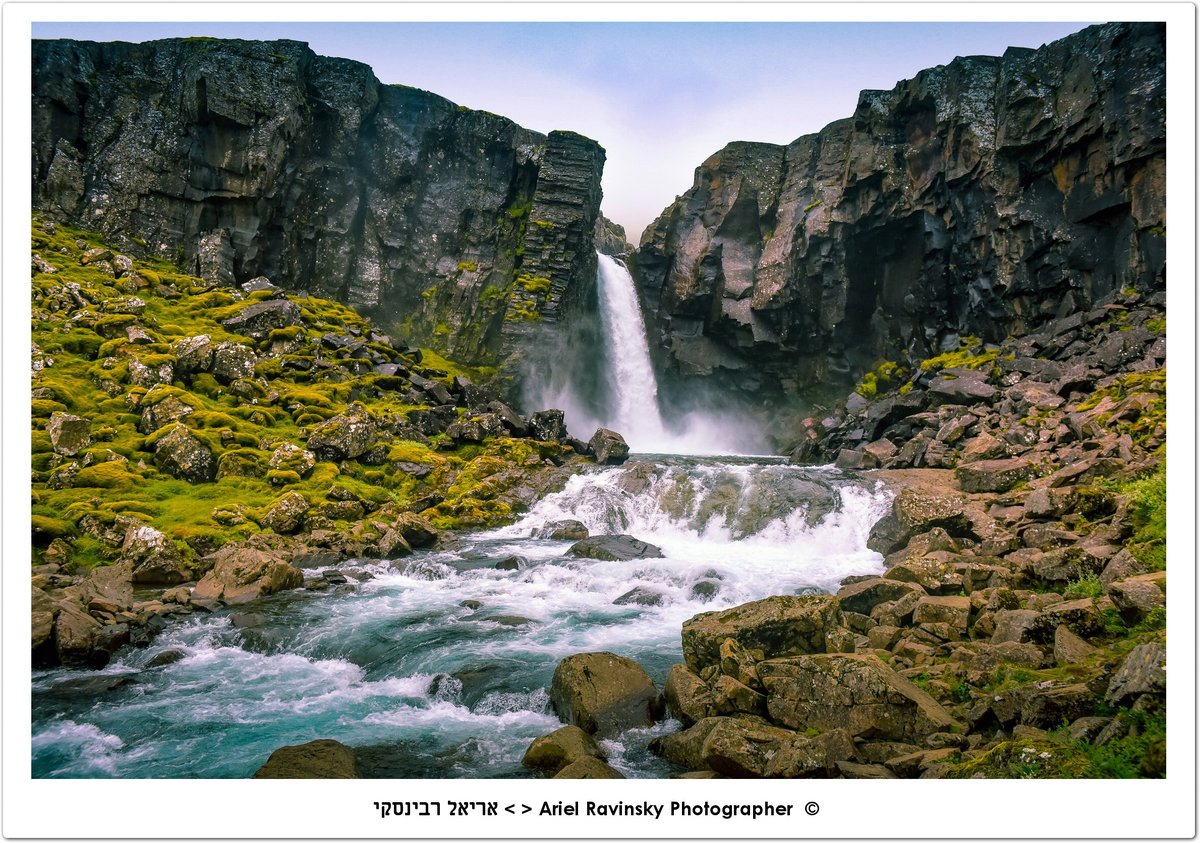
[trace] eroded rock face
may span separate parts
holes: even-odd
[[[274,284],[341,300],[369,312],[391,331],[411,314],[413,330],[440,341],[457,359],[496,362],[502,348],[527,347],[580,304],[595,284],[595,240],[605,153],[596,142],[571,132],[533,133],[500,116],[463,108],[424,90],[380,83],[365,64],[317,55],[300,42],[182,39],[139,44],[36,40],[33,49],[33,203],[52,217],[97,227],[132,254],[183,251],[182,268],[224,286],[266,275]],[[294,320],[287,303],[263,302],[247,308],[229,328],[252,336]]]
[[[967,57],[922,72],[889,91],[863,91],[854,115],[786,145],[733,142],[699,165],[695,183],[644,232],[635,260],[635,275],[654,313],[649,321],[679,382],[710,378],[758,397],[819,390],[822,384],[837,385],[842,394],[879,360],[925,359],[966,334],[993,341],[1054,316],[1087,309],[1124,284],[1151,291],[1165,283],[1165,87],[1164,30],[1159,24],[1111,24],[1089,28],[1037,50],[1011,48],[1001,57]],[[942,402],[968,404],[994,396],[994,388],[971,377],[938,382]]]

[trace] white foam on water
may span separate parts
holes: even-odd
[[[59,775],[113,775],[122,759],[125,743],[120,737],[106,732],[94,725],[69,720],[55,722],[33,733],[32,746],[35,757],[39,752],[52,751],[69,759],[54,772]]]

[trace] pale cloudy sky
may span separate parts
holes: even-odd
[[[371,66],[381,81],[425,88],[466,106],[496,112],[539,132],[568,128],[598,140],[607,149],[603,212],[622,226],[635,245],[643,229],[692,182],[694,167],[731,140],[787,142],[852,113],[861,89],[888,89],[924,68],[945,63],[960,55],[999,55],[1009,46],[1036,47],[1082,29],[1083,23],[247,23],[35,23],[33,37],[136,41],[199,35],[255,39],[286,38],[308,42],[316,53],[355,59]]]

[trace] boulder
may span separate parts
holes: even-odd
[[[552,778],[559,779],[625,779],[623,775],[599,759],[590,757],[585,757],[572,762],[556,773]]]
[[[57,656],[60,663],[69,667],[101,667],[108,662],[109,653],[95,649],[96,639],[102,625],[87,613],[82,606],[70,599],[63,599],[58,602],[58,610],[54,623],[54,637]]]
[[[532,438],[542,441],[560,441],[567,436],[567,429],[565,424],[563,410],[551,409],[533,413],[530,417],[528,423],[528,428]]]
[[[954,494],[932,490],[926,487],[910,487],[902,490],[893,501],[892,512],[873,526],[867,543],[869,548],[886,556],[904,548],[913,537],[941,527],[950,537],[974,537],[972,523],[965,510],[963,498]]]
[[[918,584],[890,578],[873,578],[845,586],[838,591],[837,599],[842,610],[869,616],[874,608],[881,604],[897,600],[912,594],[924,599],[926,591]]]
[[[664,602],[664,596],[661,592],[643,587],[636,587],[618,596],[611,602],[615,605],[661,606]]]
[[[1106,591],[1116,607],[1126,621],[1136,624],[1156,609],[1166,609],[1166,571],[1158,571],[1131,577],[1109,584]]]
[[[268,463],[270,469],[275,470],[294,471],[302,478],[307,476],[315,466],[316,460],[315,455],[311,452],[291,443],[284,442],[276,446]]]
[[[301,324],[301,312],[299,306],[287,299],[274,299],[265,301],[254,302],[245,306],[233,316],[222,321],[221,325],[231,332],[248,336],[254,339],[264,339],[272,329],[277,329]]]
[[[564,541],[580,541],[588,538],[589,532],[586,526],[579,520],[567,519],[547,523],[536,531],[536,538]]]
[[[1164,644],[1155,642],[1140,645],[1134,648],[1125,659],[1111,680],[1105,695],[1105,702],[1116,705],[1125,704],[1132,699],[1143,694],[1166,694],[1166,648]]]
[[[647,558],[662,558],[663,554],[660,548],[629,535],[628,534],[591,536],[572,545],[567,552],[571,556],[608,561],[624,561]]]
[[[633,660],[606,652],[573,655],[561,660],[554,671],[549,699],[559,718],[599,737],[610,737],[627,729],[650,726],[661,717],[663,710],[662,698],[644,669]]]
[[[598,428],[590,439],[588,444],[598,464],[619,465],[624,463],[629,457],[629,447],[621,434],[605,428]]]
[[[91,422],[87,419],[67,413],[57,411],[52,413],[46,427],[54,453],[66,456],[75,456],[90,446],[91,442],[90,432]]]
[[[167,424],[183,421],[186,417],[194,412],[194,408],[185,403],[174,395],[168,395],[160,400],[148,404],[145,397],[142,402],[143,409],[138,429],[144,434],[151,434]],[[148,397],[153,394],[153,390],[146,396]]]
[[[990,460],[962,463],[955,469],[955,476],[961,489],[968,493],[977,493],[988,492],[999,493],[1009,491],[1020,482],[1038,476],[1037,464],[1026,458],[1016,457],[1007,459]]]
[[[741,715],[733,717],[710,717],[698,722],[687,730],[657,739],[651,743],[651,749],[669,761],[693,770],[712,770],[726,776],[741,778],[790,778],[827,776],[839,761],[851,757],[853,749],[844,735],[812,737],[773,725],[758,717]]]
[[[1058,665],[1075,664],[1085,660],[1098,650],[1075,634],[1065,625],[1060,625],[1055,629],[1053,651],[1055,660]]]
[[[356,403],[342,413],[317,426],[309,435],[307,443],[310,450],[321,460],[338,461],[357,458],[367,453],[376,443],[379,433],[375,421],[362,404]]]
[[[115,564],[98,566],[89,571],[83,581],[83,598],[90,605],[97,602],[106,604],[106,610],[114,613],[129,609],[133,602],[133,565],[131,561],[125,560]],[[147,569],[143,566],[139,583],[144,583]],[[177,567],[163,569],[177,572],[183,576],[183,571]],[[174,551],[174,545],[170,542],[170,550]]]
[[[209,366],[209,370],[216,379],[224,384],[229,384],[236,380],[249,378],[253,377],[258,358],[254,351],[245,345],[233,342],[223,342],[212,348],[212,357]]]
[[[213,562],[213,567],[200,581],[192,592],[192,601],[222,601],[228,605],[240,605],[279,591],[302,587],[303,573],[274,552],[235,546],[225,546],[205,560]]]
[[[826,652],[826,636],[838,626],[839,608],[837,599],[827,595],[775,596],[722,611],[703,613],[684,622],[682,634],[682,644],[685,662],[690,670],[698,674],[707,666],[721,664],[721,645],[730,637],[746,650],[761,650],[766,659],[788,655]]]
[[[522,760],[522,766],[552,773],[556,773],[576,761],[586,758],[591,758],[604,761],[606,756],[592,736],[575,725],[568,725],[535,739],[526,752]]]
[[[999,610],[994,614],[995,629],[991,638],[991,644],[999,644],[1009,642],[1020,643],[1029,641],[1031,637],[1031,631],[1041,614],[1035,610],[1016,609],[1012,610]]]
[[[668,713],[687,727],[705,718],[716,714],[716,703],[706,683],[684,665],[676,664],[669,669],[664,688],[664,694]]]
[[[186,375],[209,371],[212,366],[214,350],[211,338],[207,335],[198,335],[179,339],[172,343],[171,348],[177,360],[176,365],[177,374]]]
[[[47,643],[50,639],[54,629],[55,616],[59,610],[59,606],[43,589],[33,586],[31,600],[31,648],[36,649]]]
[[[176,423],[167,433],[156,440],[154,445],[155,451],[154,461],[159,469],[173,476],[193,484],[211,482],[216,478],[216,461],[208,447],[189,432],[183,424]]]
[[[353,750],[338,741],[323,739],[296,746],[288,746],[275,750],[264,765],[253,774],[254,779],[348,779],[359,778]]]
[[[927,623],[931,624],[944,623],[961,633],[966,634],[971,609],[970,598],[965,596],[953,596],[945,597],[928,596],[919,598],[913,613],[914,623],[920,624]]]
[[[411,512],[401,512],[393,514],[389,513],[388,522],[392,530],[398,532],[411,547],[418,548],[430,547],[437,543],[440,534],[425,517]]]
[[[128,525],[120,551],[119,564],[128,566],[131,584],[175,585],[188,579],[187,567],[182,555],[172,540],[160,531],[139,521]]]
[[[294,533],[299,530],[310,507],[308,501],[301,493],[292,491],[285,494],[276,499],[267,509],[262,516],[261,523],[267,527],[282,535]]]
[[[944,403],[968,405],[984,402],[989,402],[996,397],[998,390],[986,382],[986,373],[975,370],[962,369],[944,370],[941,375],[932,379],[927,387],[928,394],[933,398],[935,403]]]
[[[1033,689],[1022,705],[1020,720],[1023,725],[1046,729],[1055,728],[1084,716],[1093,714],[1096,700],[1086,684],[1072,684],[1072,685]]]
[[[832,654],[799,656],[763,661],[757,667],[767,694],[768,710],[772,721],[791,728],[820,730],[845,729],[852,737],[920,743],[930,734],[961,729],[960,725],[931,697],[871,654]]]

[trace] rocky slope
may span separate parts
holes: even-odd
[[[1082,311],[1125,286],[1150,294],[1165,284],[1165,90],[1164,29],[1159,23],[1098,25],[1037,50],[1012,48],[1001,57],[967,57],[925,71],[887,91],[864,91],[854,115],[786,145],[733,142],[697,168],[695,183],[643,233],[635,267],[665,366],[684,381],[713,380],[762,402],[793,396],[820,400],[845,389],[884,360],[916,362],[957,347],[961,335],[992,341]]]
[[[100,236],[35,218],[32,239],[32,644],[35,664],[98,665],[125,643],[146,644],[169,615],[244,603],[282,589],[332,587],[333,581],[307,582],[301,569],[355,557],[396,559],[452,530],[501,524],[566,478],[593,447],[568,437],[559,410],[520,416],[451,362],[394,341],[350,308],[318,297],[287,295],[262,277],[236,288],[184,274],[162,260],[129,257],[105,244]],[[628,452],[619,436],[606,431],[596,440],[605,460],[620,462]]]
[[[128,256],[164,258],[201,277],[227,285],[265,275],[281,286],[339,300],[370,315],[392,334],[435,346],[469,363],[496,365],[580,306],[595,285],[594,226],[598,218],[604,151],[594,141],[566,131],[541,136],[494,114],[466,109],[425,91],[380,83],[365,64],[316,55],[303,44],[189,38],[139,44],[33,41],[33,204],[50,218],[99,230]]]
[[[667,707],[684,729],[654,740],[651,749],[695,776],[897,778],[1160,777],[1166,771],[1166,444],[1165,295],[1127,288],[1102,307],[1057,319],[994,346],[969,337],[961,347],[908,368],[890,362],[867,374],[846,403],[830,416],[804,419],[794,461],[828,462],[886,483],[896,491],[892,512],[873,526],[867,545],[885,558],[882,575],[848,577],[835,595],[775,597],[690,619],[681,630],[684,663],[672,667],[663,690]],[[641,725],[646,706],[630,714],[620,701],[648,699],[644,676],[605,668],[604,654],[593,654],[590,707],[558,710],[569,725],[534,742],[524,763],[560,777],[608,775],[588,724],[625,713],[625,728]]]

